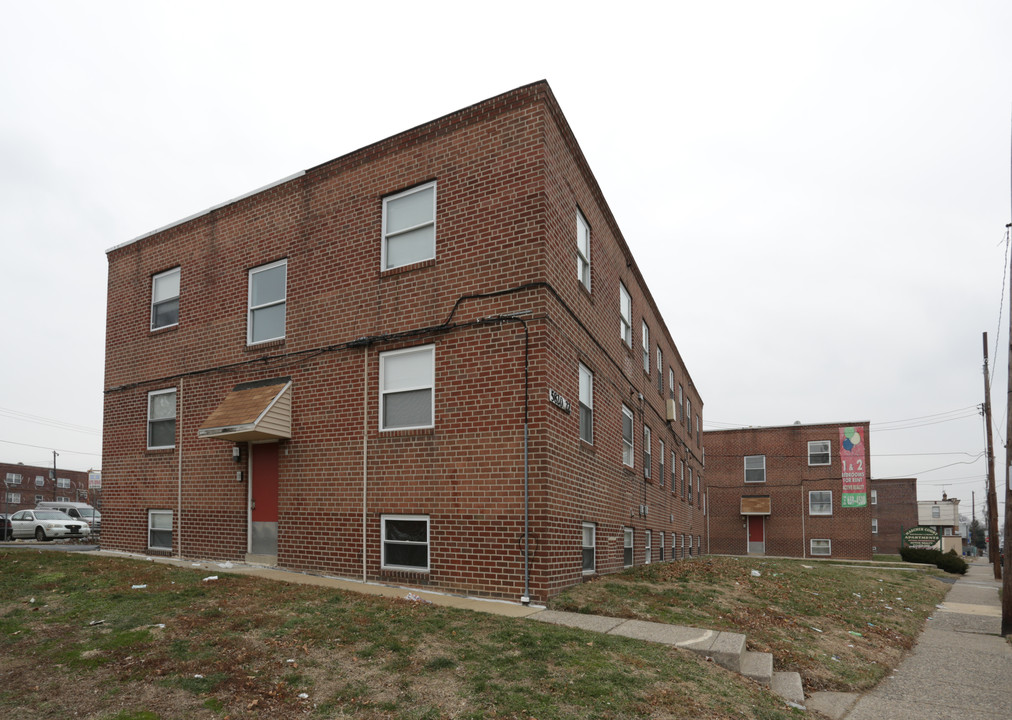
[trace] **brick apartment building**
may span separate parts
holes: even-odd
[[[538,81],[373,144],[110,250],[105,390],[103,543],[106,548],[216,559],[246,559],[295,569],[507,598],[543,600],[588,576],[699,551],[704,540],[701,399],[603,195],[547,83]]]
[[[872,479],[870,485],[870,503],[872,515],[872,552],[878,554],[898,554],[902,543],[902,532],[918,525],[918,508],[916,478],[896,478],[894,479]]]
[[[54,471],[52,467],[30,466],[19,463],[0,463],[0,477],[5,483],[5,495],[0,506],[0,512],[13,513],[19,510],[35,508],[38,502],[53,501],[87,502],[93,505],[98,501],[96,490],[89,492],[88,472],[62,469],[57,468],[53,478]]]
[[[710,553],[717,554],[817,557],[871,558],[871,510],[866,496],[869,461],[869,422],[838,424],[800,425],[709,431],[705,433]]]

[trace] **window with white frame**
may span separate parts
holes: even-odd
[[[577,252],[577,278],[587,291],[591,291],[590,234],[589,224],[578,208],[576,214]]]
[[[645,530],[645,536],[644,559],[645,564],[650,564],[652,561],[652,530]]]
[[[681,459],[680,464],[680,479],[681,495],[684,499],[686,489],[685,480],[685,461]]]
[[[760,483],[765,482],[765,455],[744,456],[744,481],[747,483]]]
[[[20,485],[22,481],[22,474],[8,472],[6,475],[6,485]]]
[[[643,369],[645,373],[650,374],[650,337],[649,328],[647,325],[645,320],[641,321],[642,345],[642,353]]]
[[[180,267],[169,270],[152,276],[151,320],[150,329],[155,330],[178,325],[179,311],[180,283]]]
[[[695,415],[696,435],[696,442],[698,448],[701,440],[701,419],[698,413]]]
[[[176,388],[148,392],[147,445],[148,449],[166,449],[175,447],[176,413]]]
[[[677,408],[679,413],[681,413],[678,419],[680,421],[684,416],[684,400],[683,387],[681,383],[678,386]]]
[[[7,503],[16,505],[21,503],[21,494],[14,492],[7,492]]]
[[[688,398],[686,398],[686,409],[685,411],[686,423],[688,434],[691,438],[692,432],[692,419],[691,400]]]
[[[817,466],[828,465],[831,463],[830,448],[830,441],[810,441],[808,444],[808,466]]]
[[[693,538],[691,535],[687,535],[686,538],[687,544],[686,551],[688,557],[692,557],[693,551]]]
[[[67,496],[57,496],[56,499],[57,502],[69,502],[70,498]]]
[[[632,344],[632,321],[631,298],[624,284],[620,282],[620,337],[625,344],[631,348]]]
[[[945,527],[943,530],[943,534],[946,536],[952,536],[953,534],[953,528],[949,527]]]
[[[651,454],[651,433],[650,428],[644,425],[643,431],[643,453],[644,475],[645,478],[651,478],[652,457]]]
[[[676,533],[671,533],[671,551],[670,556],[672,560],[678,560],[677,549],[677,545],[678,537]]]
[[[663,396],[663,356],[661,348],[658,346],[656,350],[657,383],[658,393]]]
[[[665,535],[664,531],[660,531],[659,536],[658,550],[659,552],[659,560],[664,562],[665,556]]]
[[[38,475],[35,478],[35,486],[38,487],[42,487],[45,485],[45,481],[44,476]]]
[[[810,515],[832,515],[832,491],[822,490],[809,491],[809,511]]]
[[[871,489],[870,492],[870,501],[871,505],[877,505],[877,490],[875,489]]]
[[[596,568],[596,525],[593,523],[582,523],[582,572],[585,574],[594,573]]]
[[[633,423],[633,414],[631,410],[623,404],[622,407],[622,430],[623,452],[623,464],[629,467],[634,467]]]
[[[35,502],[38,503],[42,502],[44,498],[43,499],[43,495],[39,494],[35,494]]]
[[[395,430],[434,427],[434,344],[380,353],[380,430]]]
[[[932,506],[931,511],[931,517],[933,518],[940,519],[940,507],[938,506]]]
[[[696,548],[697,548],[696,552],[697,556],[702,554],[702,546],[701,535],[696,535]]]
[[[286,331],[286,309],[287,259],[249,269],[248,288],[248,307],[247,340],[248,345],[283,339]]]
[[[579,429],[580,439],[588,443],[593,444],[593,373],[580,362],[579,367]]]
[[[677,462],[677,455],[675,451],[672,451],[670,459],[671,473],[672,471],[671,480],[671,486],[670,490],[673,495],[677,492],[677,478],[676,474]]]
[[[659,486],[663,488],[665,481],[665,462],[666,450],[664,440],[659,440]]]
[[[623,533],[623,563],[624,567],[629,567],[633,565],[634,531],[632,528],[624,528]]]
[[[430,182],[383,199],[382,226],[382,269],[387,270],[435,258],[436,182]]]
[[[148,510],[148,548],[154,550],[173,550],[173,510]]]
[[[687,469],[688,491],[688,501],[691,505],[693,501],[693,470],[691,466]]]
[[[674,382],[674,377],[673,368],[669,367],[668,370],[668,382],[669,396],[672,401],[675,397]]]
[[[810,539],[810,554],[813,556],[831,556],[831,539]]]
[[[382,535],[382,568],[387,569],[403,569],[428,572],[429,568],[429,517],[410,515],[381,515]]]
[[[872,518],[872,533],[877,535],[878,531],[878,519],[876,518]]]
[[[57,482],[56,484],[57,488],[64,489],[70,489],[71,484],[69,478],[57,478]]]

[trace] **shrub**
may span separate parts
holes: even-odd
[[[968,568],[967,563],[952,550],[943,554],[939,549],[902,547],[900,551],[901,558],[908,562],[933,564],[944,571],[954,574],[965,574]]]

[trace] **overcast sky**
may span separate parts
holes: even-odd
[[[0,293],[0,460],[48,465],[56,449],[60,468],[100,468],[107,249],[157,228],[410,127],[535,80],[549,80],[704,399],[704,428],[870,420],[873,477],[918,477],[920,499],[958,496],[967,515],[974,490],[979,515],[984,503],[982,332],[990,333],[999,483],[1003,483],[1008,327],[1007,286],[1002,314],[1006,224],[1010,219],[1010,136],[1012,132],[1012,2],[886,2],[444,3],[228,2],[0,2],[0,241],[5,261]]]

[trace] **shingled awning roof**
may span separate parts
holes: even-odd
[[[211,414],[198,431],[198,438],[216,438],[234,442],[283,439],[291,437],[291,379],[287,377],[236,385]]]

